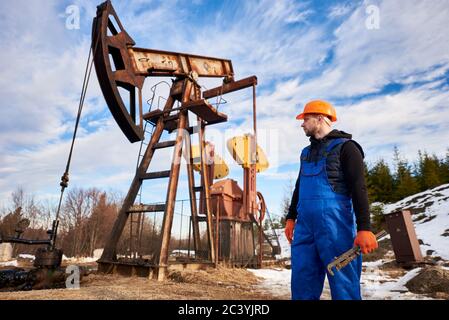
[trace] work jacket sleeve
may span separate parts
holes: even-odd
[[[359,231],[364,230],[371,231],[368,196],[364,173],[363,152],[358,144],[353,141],[349,141],[343,145],[341,150],[340,159],[345,180],[351,194],[353,206],[356,218],[357,230]]]
[[[297,214],[297,207],[299,196],[299,188],[300,180],[300,176],[299,174],[297,180],[295,184],[295,188],[293,192],[290,205],[289,210],[286,217],[286,220],[290,219],[295,220],[296,220]]]

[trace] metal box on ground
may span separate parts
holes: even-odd
[[[392,213],[385,216],[388,230],[391,237],[392,244],[397,263],[407,263],[422,262],[423,259],[413,223],[409,209]]]

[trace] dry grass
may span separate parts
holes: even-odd
[[[217,269],[194,271],[172,271],[169,275],[168,280],[161,282],[155,280],[137,277],[124,277],[113,275],[92,274],[82,278],[80,290],[66,289],[40,290],[21,292],[0,292],[0,300],[118,300],[178,300],[182,299],[197,300],[266,300],[279,299],[255,286],[260,282],[251,272],[243,269],[233,269],[221,267]]]

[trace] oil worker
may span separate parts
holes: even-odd
[[[368,199],[364,173],[364,153],[360,145],[352,139],[352,135],[331,128],[332,123],[337,120],[335,108],[329,103],[320,99],[306,103],[303,112],[295,118],[303,121],[302,127],[307,137],[310,137],[310,145],[302,150],[300,170],[286,221],[285,235],[291,244],[291,265],[292,269],[291,288],[293,300],[318,300],[322,294],[327,265],[335,258],[356,245],[360,247],[363,254],[371,252],[378,247],[375,235],[371,231]],[[360,282],[362,259],[361,255],[332,276],[328,275],[332,298],[336,300],[361,300]]]

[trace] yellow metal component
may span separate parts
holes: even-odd
[[[252,135],[245,135],[243,136],[237,136],[228,140],[227,145],[228,150],[236,162],[241,165],[245,168],[249,168],[250,164],[255,162],[251,160],[251,141]],[[265,170],[269,167],[269,163],[265,154],[261,147],[257,145],[256,166],[256,171],[261,172]]]
[[[223,159],[216,153],[214,151],[213,165],[214,163],[214,179],[220,179],[226,177],[229,173],[229,169],[227,165]],[[199,145],[195,145],[191,147],[193,148],[192,149],[193,167],[195,171],[200,172],[201,172],[201,165],[200,158]],[[208,155],[206,156],[207,160],[207,164],[212,164],[211,160]],[[208,146],[206,146],[206,155],[208,151]]]

